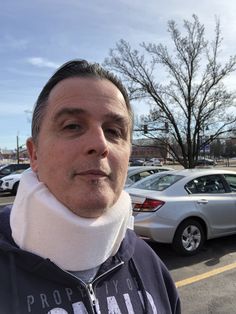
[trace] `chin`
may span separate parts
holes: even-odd
[[[78,216],[84,218],[97,218],[101,216],[104,212],[106,210],[102,209],[76,209],[71,211],[73,212],[73,213]]]
[[[75,206],[73,206],[69,207],[73,213],[77,215],[78,216],[86,218],[96,218],[102,215],[106,209],[112,207],[115,202],[116,201],[106,200],[102,199],[104,200],[99,200],[87,202],[81,202]]]

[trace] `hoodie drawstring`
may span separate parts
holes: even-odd
[[[135,276],[135,277],[137,280],[138,286],[142,294],[143,298],[145,313],[146,314],[152,314],[153,312],[150,304],[148,300],[147,294],[144,286],[140,274],[139,276],[139,272],[137,266],[132,257],[131,262],[131,263]]]
[[[16,269],[15,258],[14,253],[10,252],[9,252],[10,270],[10,280],[12,289],[13,297],[13,311],[12,313],[16,314],[20,314],[20,310],[19,297],[17,283]]]

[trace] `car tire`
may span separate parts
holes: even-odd
[[[11,194],[14,196],[17,194],[18,186],[19,186],[19,182],[16,182],[13,187]]]
[[[172,245],[175,251],[179,254],[187,256],[193,255],[197,254],[202,247],[205,241],[205,235],[203,227],[201,223],[196,220],[192,219],[188,219],[188,220],[183,221],[179,226],[176,231]]]

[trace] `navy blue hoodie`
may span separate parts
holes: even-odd
[[[25,314],[29,313],[38,314],[88,314],[92,313],[101,314],[156,314],[180,313],[180,301],[174,284],[166,268],[151,248],[142,240],[137,237],[133,231],[128,230],[117,254],[106,261],[100,268],[94,280],[89,285],[62,269],[49,260],[20,249],[12,240],[9,220],[10,208],[6,207],[0,214],[0,280],[1,284],[0,295],[0,314]]]

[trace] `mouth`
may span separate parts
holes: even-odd
[[[109,173],[106,172],[98,169],[91,169],[89,170],[84,171],[80,172],[74,174],[77,176],[84,177],[93,179],[96,178],[96,179],[103,178],[108,178],[110,177]]]

